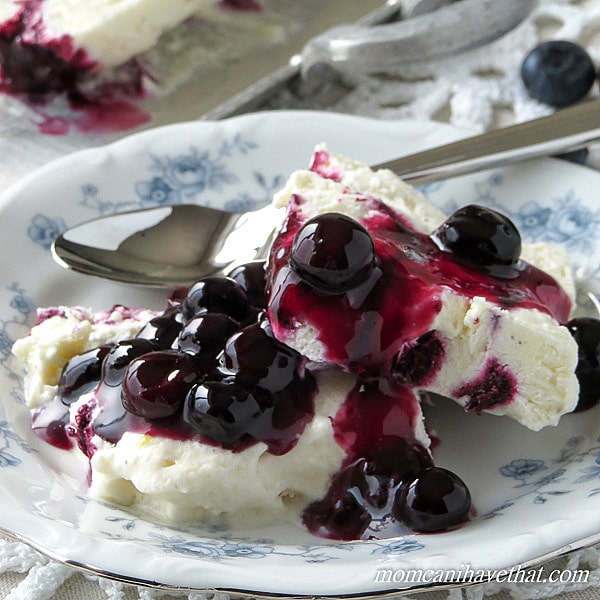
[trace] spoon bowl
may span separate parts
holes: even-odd
[[[259,210],[246,213],[234,213],[192,204],[178,204],[118,213],[94,219],[67,230],[56,239],[52,247],[53,256],[60,265],[78,272],[127,283],[163,287],[190,285],[203,276],[219,273],[240,263],[266,257],[273,232],[282,219],[282,211],[269,205]]]

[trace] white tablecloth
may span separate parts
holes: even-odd
[[[426,118],[448,122],[477,132],[515,121],[521,121],[549,113],[549,108],[529,99],[519,79],[519,65],[528,50],[541,39],[556,38],[578,41],[585,45],[596,64],[600,66],[600,0],[541,0],[538,8],[526,22],[493,45],[431,64],[414,65],[383,77],[355,74],[341,86],[330,86],[317,96],[301,97],[286,91],[271,103],[271,108],[314,108],[367,115],[388,119]],[[204,594],[173,594],[119,583],[81,573],[69,567],[53,562],[22,544],[0,537],[0,598],[15,600],[94,600],[98,599],[125,600],[159,598],[206,598]],[[580,551],[554,561],[547,566],[548,570],[585,569],[590,571],[586,582],[529,585],[488,583],[463,588],[419,593],[422,600],[477,600],[483,597],[529,599],[558,597],[575,600],[600,599],[600,547]],[[70,148],[66,142],[56,138],[36,155],[35,166]],[[25,173],[32,166],[19,162],[18,169],[4,169],[0,184],[5,184]],[[600,153],[593,147],[587,164],[600,169]],[[9,123],[2,130],[3,143],[9,142],[12,134]],[[216,599],[230,600],[226,594],[219,594]],[[14,130],[14,142],[19,140],[19,130]],[[23,152],[36,149],[21,146]],[[591,94],[598,95],[597,84]]]

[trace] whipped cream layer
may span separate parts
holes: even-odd
[[[390,377],[406,385],[450,397],[470,411],[508,415],[533,430],[557,423],[561,415],[574,409],[578,399],[577,345],[566,327],[575,290],[568,257],[562,249],[544,244],[524,247],[523,254],[533,265],[523,263],[520,276],[513,280],[499,280],[453,263],[447,254],[435,249],[428,235],[445,220],[445,215],[390,171],[373,172],[366,165],[332,154],[321,148],[316,152],[310,169],[294,173],[274,203],[288,209],[288,216],[273,247],[270,286],[269,316],[276,337],[316,362],[335,363],[346,370],[361,374],[368,362],[369,376]],[[359,221],[373,237],[381,265],[381,278],[342,295],[324,295],[302,282],[290,263],[292,239],[304,222],[318,215],[331,212],[345,214]]]

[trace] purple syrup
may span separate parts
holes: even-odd
[[[315,535],[336,539],[354,539],[374,536],[376,531],[378,537],[393,535],[397,530],[397,524],[390,522],[392,505],[396,492],[406,479],[422,469],[433,465],[429,453],[415,437],[416,420],[421,417],[417,397],[409,388],[391,385],[384,379],[357,383],[333,419],[334,437],[346,454],[343,465],[333,477],[325,496],[307,507],[302,516],[304,525]]]
[[[24,94],[34,97],[48,93],[58,93],[74,90],[84,73],[94,70],[98,64],[91,59],[84,50],[76,48],[72,38],[67,35],[54,38],[47,37],[41,12],[43,0],[27,0],[19,4],[20,8],[13,17],[0,25],[0,62],[2,78],[0,88],[11,93]]]
[[[32,428],[36,435],[46,442],[58,448],[67,450],[71,449],[73,445],[67,433],[67,428],[69,421],[69,414],[68,409],[57,396],[54,401],[35,412],[32,418]]]

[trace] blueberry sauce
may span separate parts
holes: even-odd
[[[390,518],[394,496],[407,479],[433,463],[429,453],[415,437],[415,430],[420,414],[417,397],[411,389],[390,384],[386,379],[367,381],[358,381],[334,417],[332,423],[336,441],[345,450],[345,459],[340,469],[333,477],[325,496],[307,506],[303,513],[303,521],[308,530],[322,537],[347,540],[361,538],[390,537],[399,533],[401,525]]]
[[[2,78],[0,88],[11,93],[26,94],[34,98],[40,95],[74,90],[85,73],[92,71],[98,67],[97,63],[88,56],[85,51],[76,47],[71,37],[66,35],[55,38],[48,38],[41,13],[43,0],[30,0],[20,3],[19,9],[13,17],[0,25],[0,62]]]
[[[269,295],[269,315],[276,338],[285,340],[288,331],[307,324],[313,327],[326,352],[325,359],[357,374],[375,376],[386,375],[398,351],[430,331],[433,320],[442,308],[442,293],[448,289],[467,297],[480,296],[506,309],[517,307],[537,309],[550,314],[563,324],[567,321],[571,306],[570,300],[554,279],[542,271],[524,262],[519,263],[517,276],[511,279],[499,279],[485,272],[457,263],[451,254],[440,250],[431,237],[415,231],[398,216],[377,200],[364,198],[356,201],[367,203],[374,215],[361,222],[373,238],[378,263],[368,279],[356,287],[338,294],[322,294],[294,270],[291,255],[294,240],[303,225],[301,199],[292,197],[289,217],[271,251],[272,275],[267,285]]]

